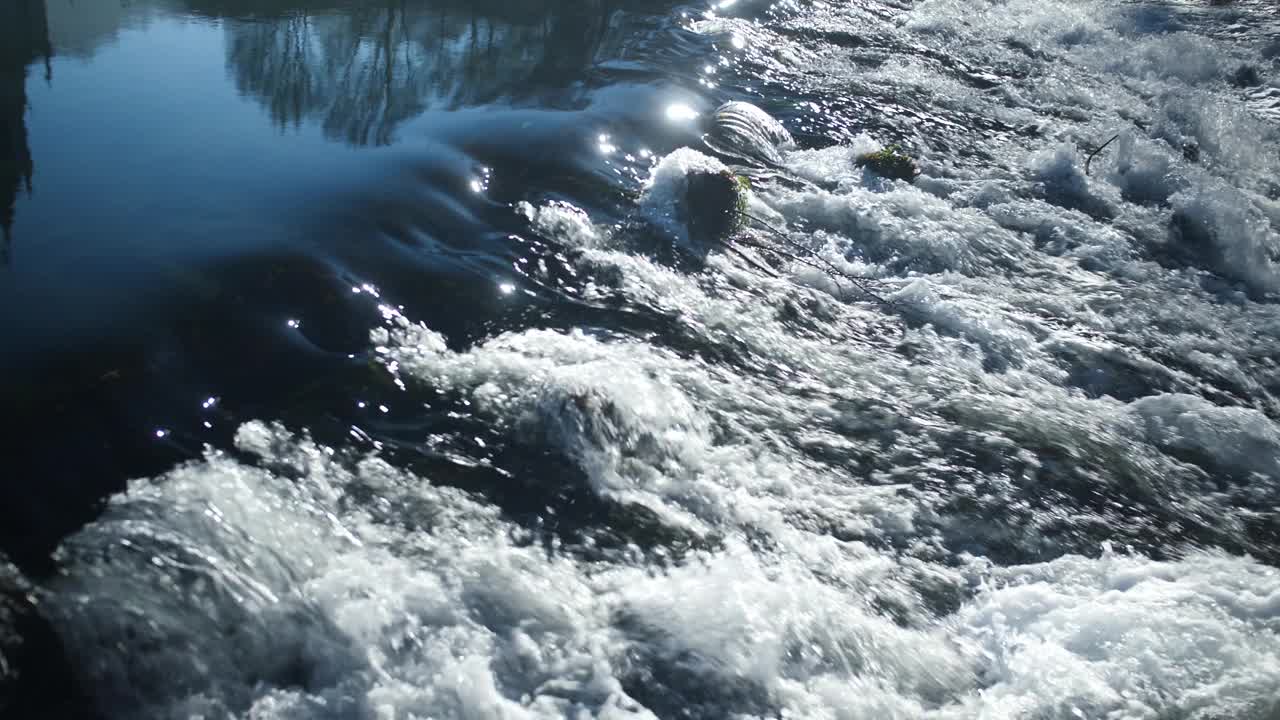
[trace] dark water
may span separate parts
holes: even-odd
[[[0,395],[11,420],[0,444],[0,549],[34,582],[21,624],[0,604],[0,714],[5,713],[7,627],[29,636],[17,713],[135,718],[1273,718],[1280,708],[1280,25],[1271,3],[1047,1],[811,2],[133,0],[0,0]],[[686,175],[724,164],[752,178],[749,212],[767,223],[743,229],[735,250],[689,238]],[[702,143],[714,107],[749,100],[780,120],[795,139],[776,168],[744,167]],[[891,142],[916,157],[922,172],[913,184],[882,179],[854,160]],[[879,300],[848,290],[830,268],[873,280]]]
[[[622,82],[588,72],[604,44],[625,42],[605,25],[623,6],[609,3],[549,3],[511,9],[499,4],[107,3],[91,8],[19,2],[6,32],[6,134],[14,138],[5,168],[6,248],[0,304],[4,309],[4,396],[26,420],[6,438],[17,461],[5,489],[4,545],[18,557],[35,558],[84,515],[74,505],[119,489],[125,477],[158,471],[210,442],[223,443],[240,420],[309,402],[299,398],[350,366],[348,354],[365,352],[377,302],[352,290],[368,283],[437,319],[436,326],[461,342],[544,313],[548,295],[503,297],[497,286],[519,280],[511,261],[525,251],[510,239],[512,200],[586,187],[587,196],[609,206],[613,195],[634,186],[639,164],[614,162],[596,149],[601,133],[626,132],[631,143],[670,145],[683,129],[661,127],[667,104],[700,99],[653,72],[627,72]],[[326,407],[331,395],[302,411],[338,413],[332,422],[355,422],[348,407]]]

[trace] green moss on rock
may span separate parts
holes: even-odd
[[[866,167],[882,177],[907,181],[911,182],[920,174],[920,170],[913,159],[901,151],[898,145],[890,145],[878,151],[859,156],[855,162],[858,167]]]

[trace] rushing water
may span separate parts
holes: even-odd
[[[103,718],[820,718],[1268,719],[1280,717],[1280,26],[1273,1],[969,0],[734,1],[686,5],[656,0],[133,0],[5,0],[0,16],[1,389],[10,415],[0,506],[1,546],[34,579],[39,612],[63,645],[68,678]],[[687,173],[725,167],[701,139],[712,110],[726,100],[749,100],[779,119],[797,141],[770,171],[751,168],[750,223],[732,250],[689,238],[683,199]],[[919,160],[915,183],[880,179],[854,160],[894,142]],[[875,279],[882,303],[824,269]]]

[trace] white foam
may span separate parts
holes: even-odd
[[[650,717],[629,701],[609,674],[606,638],[594,636],[587,626],[601,621],[588,579],[567,562],[514,542],[520,535],[500,521],[494,508],[476,504],[460,492],[434,488],[373,458],[348,471],[332,461],[330,452],[265,425],[249,424],[239,431],[240,446],[300,476],[294,479],[248,467],[216,454],[157,479],[137,482],[64,551],[66,572],[49,593],[49,607],[64,628],[64,638],[89,665],[85,670],[97,695],[114,717],[185,717],[187,713],[260,718],[335,717],[561,717],[583,711],[592,717]],[[365,506],[354,498],[372,492],[377,502]]]
[[[1231,278],[1242,281],[1248,287],[1260,293],[1280,293],[1280,231],[1272,223],[1272,219],[1240,191],[1220,181],[1207,180],[1175,195],[1172,199],[1173,206],[1183,222],[1183,242],[1188,245],[1188,251],[1202,257],[1208,266],[1218,269]]]
[[[1214,464],[1224,469],[1258,473],[1262,483],[1274,482],[1280,475],[1280,428],[1260,412],[1250,409],[1213,406],[1202,398],[1183,394],[1171,394],[1143,398],[1132,403],[1133,410],[1144,419],[1153,442],[1162,446],[1196,452],[1211,458]]]
[[[607,234],[591,223],[590,219],[584,211],[566,202],[554,202],[541,207],[536,207],[526,201],[517,204],[516,211],[529,220],[534,228],[544,235],[551,236],[573,247],[586,248],[598,247],[606,244]]]
[[[946,200],[910,187],[897,187],[883,192],[850,186],[842,194],[822,191],[784,192],[767,200],[790,221],[802,220],[814,228],[837,233],[851,242],[850,250],[861,253],[869,261],[885,265],[895,273],[953,271],[968,274],[978,274],[995,266],[1016,264],[1030,251],[1026,239],[1005,231],[979,212],[957,208]]]
[[[1107,554],[1095,561],[1071,556],[1045,565],[1005,569],[994,574],[994,587],[953,618],[960,635],[981,645],[996,682],[982,694],[982,712],[1007,716],[1144,718],[1230,714],[1240,717],[1263,717],[1276,708],[1275,678],[1280,677],[1274,622],[1280,615],[1280,572],[1247,561],[1203,554],[1172,564]]]
[[[787,154],[787,166],[800,176],[815,182],[833,182],[842,187],[852,184],[862,184],[866,179],[867,171],[856,162],[861,156],[879,151],[885,146],[864,132],[847,145],[839,145],[817,150],[796,150]]]
[[[1092,214],[1110,215],[1115,212],[1113,195],[1115,190],[1107,186],[1094,184],[1085,173],[1085,156],[1073,145],[1063,143],[1036,153],[1028,160],[1032,176],[1043,185],[1043,192],[1051,202]]]
[[[1182,186],[1182,174],[1178,170],[1170,148],[1166,145],[1145,140],[1130,132],[1121,135],[1116,143],[1114,155],[1108,156],[1109,161],[1104,165],[1108,172],[1108,181],[1120,189],[1124,198],[1136,203],[1165,203]]]
[[[516,207],[542,236],[576,250],[571,260],[599,278],[581,296],[662,318],[673,339],[526,328],[452,350],[443,336],[392,311],[373,343],[411,395],[424,386],[459,399],[503,441],[560,456],[570,477],[519,477],[528,493],[582,493],[624,511],[641,504],[665,530],[699,540],[698,549],[649,560],[639,546],[601,555],[541,542],[483,500],[369,458],[352,460],[268,424],[245,425],[236,441],[253,462],[218,455],[130,485],[99,520],[70,540],[42,599],[97,698],[114,716],[288,718],[637,718],[681,716],[757,718],[1272,718],[1280,707],[1280,572],[1247,557],[1206,550],[1165,562],[1103,544],[1150,543],[1171,557],[1188,551],[1176,542],[1251,547],[1248,527],[1280,498],[1280,432],[1271,395],[1280,312],[1265,296],[1276,291],[1279,207],[1264,196],[1280,161],[1263,151],[1275,131],[1232,102],[1220,75],[1252,51],[1222,43],[1165,34],[1115,3],[929,0],[904,9],[900,24],[875,23],[909,48],[944,36],[959,60],[1011,70],[996,89],[979,92],[924,55],[867,68],[847,62],[848,48],[808,48],[759,23],[707,16],[693,30],[745,35],[745,55],[777,79],[807,73],[805,89],[845,91],[851,78],[914,96],[944,93],[937,110],[1045,127],[1035,138],[994,131],[982,141],[983,160],[960,163],[929,148],[917,183],[871,182],[852,161],[891,138],[861,136],[843,147],[788,152],[787,168],[823,188],[758,185],[751,210],[840,270],[884,282],[887,305],[844,290],[824,271],[785,258],[769,273],[713,248],[702,271],[679,270],[627,250],[627,239],[565,202]],[[689,171],[727,169],[719,161],[685,148],[659,160],[638,211],[668,237],[685,242],[681,204]],[[810,25],[847,33],[868,31],[860,4],[815,5]],[[1200,241],[1169,247],[1169,221],[1176,211]],[[1119,131],[1120,139],[1085,167],[1087,151]],[[1210,271],[1249,291],[1214,288]],[[1193,139],[1203,154],[1197,163],[1182,153]]]
[[[1280,676],[1280,573],[1247,560],[1207,554],[1167,563],[1108,553],[1094,560],[1072,555],[1046,564],[1000,568],[972,560],[960,568],[976,592],[952,613],[895,624],[866,602],[925,566],[881,552],[819,541],[802,552],[752,550],[731,537],[724,548],[664,571],[632,563],[585,564],[520,543],[521,532],[460,492],[437,488],[371,458],[345,470],[327,451],[268,426],[251,423],[240,431],[241,446],[295,476],[294,480],[216,456],[133,486],[64,550],[65,573],[52,583],[44,598],[76,657],[93,658],[88,680],[115,717],[235,716],[240,717],[654,718],[622,688],[640,673],[657,672],[678,703],[700,702],[747,717],[786,714],[817,718],[1150,717],[1207,713],[1259,718],[1275,708],[1275,679]],[[358,502],[372,490],[376,503]]]

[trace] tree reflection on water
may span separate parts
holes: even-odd
[[[316,122],[330,139],[358,146],[389,144],[401,123],[430,109],[446,110],[498,102],[547,104],[547,94],[579,82],[599,51],[613,12],[638,0],[533,0],[517,3],[488,0],[373,0],[340,3],[334,0],[105,0],[81,12],[60,4],[48,10],[46,0],[0,0],[0,231],[0,264],[7,263],[17,197],[31,188],[35,168],[27,137],[27,81],[31,64],[43,61],[48,73],[55,50],[49,38],[56,35],[71,53],[88,56],[132,20],[173,12],[216,20],[224,26],[227,70],[240,93],[263,104],[274,124],[283,129]]]
[[[228,65],[240,92],[262,100],[275,124],[285,129],[317,118],[328,137],[355,145],[387,145],[399,124],[427,109],[447,109],[514,99],[591,62],[610,8],[601,0],[535,3],[514,8],[494,3],[398,1],[336,9],[255,3],[255,13],[226,23]],[[234,14],[236,3],[191,1],[193,10],[218,15]]]
[[[8,265],[10,254],[11,233],[17,196],[23,190],[31,192],[34,166],[28,142],[26,122],[28,66],[40,59],[44,59],[47,76],[52,51],[49,45],[47,19],[43,0],[9,0],[0,4],[0,234],[0,265]]]

